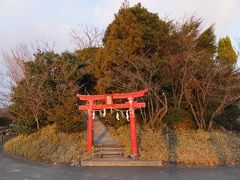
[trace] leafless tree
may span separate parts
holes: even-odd
[[[7,68],[7,72],[11,80],[15,83],[19,81],[24,77],[24,73],[25,69],[24,67],[24,63],[32,60],[32,54],[29,49],[26,45],[20,44],[20,45],[10,51],[9,53],[3,52],[3,57],[5,64]]]
[[[24,84],[22,89],[17,89],[20,91],[13,95],[18,98],[24,104],[23,107],[26,107],[26,111],[30,111],[36,123],[38,130],[40,127],[39,118],[43,112],[47,113],[47,109],[44,109],[42,105],[45,102],[46,98],[43,94],[42,89],[42,85],[45,81],[43,80],[47,79],[48,72],[44,72],[42,75],[42,81],[38,83],[38,86],[37,86],[31,82],[31,78],[29,78],[25,68],[25,63],[29,62],[33,60],[33,53],[38,49],[45,51],[53,51],[55,46],[48,42],[43,40],[40,40],[29,46],[21,44],[7,53],[3,51],[3,56],[4,62],[6,66],[7,71],[5,75],[3,75],[0,84],[0,99],[2,106],[8,106],[12,96],[11,92],[14,87],[18,85],[20,82]],[[25,114],[17,114],[20,118],[25,116]]]
[[[196,78],[192,81],[190,87],[185,90],[184,94],[193,116],[199,128],[204,130],[211,129],[214,118],[221,114],[224,109],[228,106],[235,103],[240,97],[240,73],[238,69],[236,69],[229,71],[229,67],[216,67],[211,69],[207,68],[203,71],[204,75],[200,80]],[[201,70],[196,70],[201,73]]]
[[[97,27],[91,26],[93,27],[90,27],[86,25],[81,25],[77,28],[73,29],[71,29],[71,37],[73,41],[77,46],[80,49],[94,47],[100,47],[102,44],[103,31],[100,31]]]
[[[165,62],[162,60],[141,56],[131,58],[124,56],[124,52],[118,50],[118,54],[122,59],[121,63],[115,64],[113,80],[114,86],[123,91],[134,91],[142,89],[150,89],[146,99],[147,103],[147,108],[143,116],[145,124],[151,127],[156,127],[163,122],[163,119],[167,113],[169,108],[167,97],[174,98],[178,109],[183,108],[189,110],[199,129],[207,130],[212,128],[212,124],[215,118],[219,116],[227,106],[234,104],[240,97],[240,72],[237,67],[229,68],[229,66],[220,66],[211,59],[207,59],[205,52],[198,53],[193,49],[189,48],[189,49],[180,54],[174,55],[170,55]],[[161,87],[168,86],[168,96],[165,96]],[[172,103],[170,109],[173,106]]]
[[[130,92],[144,89],[148,89],[149,91],[145,98],[145,100],[147,103],[146,109],[140,111],[143,119],[144,124],[152,128],[156,128],[163,125],[163,120],[168,111],[168,102],[167,97],[161,89],[160,87],[161,82],[165,80],[158,79],[158,82],[156,82],[156,77],[159,77],[159,71],[158,64],[154,61],[145,57],[138,57],[137,60],[124,56],[124,52],[119,50],[118,53],[123,60],[121,64],[116,64],[114,69],[116,73],[113,78],[113,82],[114,86],[123,91]]]
[[[9,91],[11,86],[9,80],[5,75],[6,74],[0,73],[0,108],[3,108],[8,106],[10,99],[9,100],[10,96],[10,91]]]
[[[167,65],[164,71],[168,82],[171,86],[172,95],[176,104],[177,109],[184,108],[188,108],[199,129],[211,129],[213,120],[228,106],[236,102],[236,101],[240,96],[240,74],[239,70],[235,67],[231,68],[215,63],[213,59],[209,58],[205,51],[197,52],[194,48],[194,43],[190,42],[185,45],[181,45],[187,48],[184,52],[169,56],[168,58]]]
[[[37,39],[34,41],[35,42],[31,44],[31,46],[33,50],[33,52],[36,52],[36,50],[46,51],[49,52],[53,52],[55,49],[56,42],[48,39],[44,37]]]
[[[21,106],[26,108],[26,111],[21,111],[22,114],[19,114],[18,112],[17,116],[24,119],[25,115],[25,112],[29,112],[32,116],[36,123],[37,127],[37,129],[40,129],[40,124],[39,120],[41,115],[45,113],[46,114],[48,114],[49,113],[47,109],[43,105],[49,97],[46,97],[42,88],[43,88],[43,85],[48,76],[48,72],[44,72],[41,77],[41,81],[40,79],[37,84],[31,82],[31,78],[25,77],[21,87],[22,88],[18,88],[18,92],[15,92],[14,97],[16,98],[23,103],[25,104]]]
[[[30,52],[28,47],[25,45],[21,44],[15,48],[10,50],[11,51],[7,53],[5,52],[2,53],[3,57],[4,64],[2,65],[6,68],[6,72],[1,72],[0,91],[0,101],[1,106],[5,107],[9,105],[10,99],[10,95],[12,87],[18,82],[22,79],[24,78],[24,70],[25,72],[24,66],[24,62],[30,61],[32,58],[32,56]]]
[[[194,61],[196,54],[193,54],[190,49],[183,53],[179,55],[180,54],[170,56],[168,57],[168,61],[166,63],[166,67],[164,68],[165,76],[167,77],[166,80],[171,86],[171,90],[174,101],[174,106],[180,111],[184,95],[184,92],[188,87],[193,79],[194,75],[193,76],[194,72],[195,63],[197,63]]]

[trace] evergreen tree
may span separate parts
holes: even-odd
[[[35,60],[25,63],[25,77],[13,88],[11,98],[12,105],[11,106],[11,110],[19,121],[17,121],[17,128],[20,133],[30,133],[50,123],[56,123],[57,129],[63,132],[74,132],[83,129],[83,121],[81,121],[82,113],[76,107],[77,100],[76,95],[78,93],[84,93],[86,88],[89,91],[88,85],[93,83],[85,83],[87,82],[91,82],[86,70],[86,66],[76,53],[69,53],[67,52],[60,54],[52,52],[46,52],[38,51],[35,55]]]
[[[197,51],[200,51],[204,49],[209,55],[210,57],[214,57],[213,56],[216,52],[216,44],[215,39],[214,28],[215,27],[211,26],[202,33],[200,35],[197,40]]]
[[[235,64],[237,60],[237,55],[234,49],[233,48],[230,38],[227,35],[226,38],[220,38],[218,42],[218,59],[219,59],[221,64],[225,64],[230,65]]]
[[[112,83],[112,79],[114,72],[114,65],[121,65],[123,58],[133,59],[137,59],[136,57],[143,55],[146,56],[150,56],[154,54],[157,50],[164,48],[163,44],[166,44],[169,35],[170,27],[170,23],[168,23],[159,19],[158,15],[150,12],[146,9],[142,7],[140,3],[133,7],[122,6],[119,11],[114,20],[108,27],[105,33],[103,40],[103,48],[99,50],[96,58],[95,71],[98,82],[97,89],[99,93],[109,92],[113,91]]]

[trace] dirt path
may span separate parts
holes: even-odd
[[[107,127],[99,120],[97,119],[95,120],[94,121],[94,144],[117,144],[117,143],[112,137],[108,131]]]

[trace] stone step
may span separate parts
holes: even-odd
[[[127,166],[145,166],[143,167],[152,166],[162,166],[162,161],[149,160],[143,161],[145,160],[137,160],[137,161],[126,159],[112,160],[114,159],[105,160],[107,159],[96,159],[92,160],[87,160],[81,161],[81,166]]]
[[[99,156],[110,155],[116,155],[123,156],[124,154],[124,152],[122,151],[100,151],[102,152],[98,152],[94,153],[95,156]]]
[[[102,148],[95,148],[94,150],[95,152],[102,151],[124,151],[124,148],[117,148],[119,147],[113,148],[115,147],[109,148],[104,148],[106,147]]]
[[[114,144],[97,144],[96,146],[95,144],[94,151],[94,157],[97,158],[116,158],[120,157],[118,158],[124,157],[124,148],[121,146]]]
[[[124,151],[123,149],[113,148],[98,148],[100,149],[96,149],[94,152],[94,157],[103,158],[118,157],[123,157],[124,155]]]
[[[102,154],[96,154],[98,155],[94,155],[94,159],[109,159],[107,160],[112,159],[119,158],[123,158],[123,155],[119,154],[104,154],[100,155]]]
[[[124,148],[124,147],[117,144],[95,144],[94,147],[97,148],[112,148],[110,147],[115,148]]]
[[[124,161],[128,160],[132,160],[130,158],[124,157],[114,157],[110,159],[97,158],[89,159],[87,160],[101,161],[107,160],[108,161],[112,160],[113,161],[121,161],[126,160]]]
[[[115,154],[122,153],[125,151],[119,150],[100,150],[98,151],[94,151],[95,154],[99,153],[104,154]]]

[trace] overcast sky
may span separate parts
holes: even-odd
[[[114,15],[118,10],[123,0],[0,0],[0,51],[7,51],[21,43],[29,44],[38,39],[42,39],[55,42],[56,51],[72,50],[74,49],[73,42],[71,42],[70,33],[70,29],[76,27],[81,24],[93,25],[103,29],[113,20]],[[235,38],[240,37],[240,0],[165,0],[130,0],[130,5],[140,2],[151,12],[158,13],[161,18],[167,17],[178,20],[185,16],[195,13],[199,17],[204,19],[204,26],[206,27],[212,24],[215,24],[216,34],[218,38],[228,35],[234,40]],[[0,55],[0,70],[3,69],[2,58]]]

